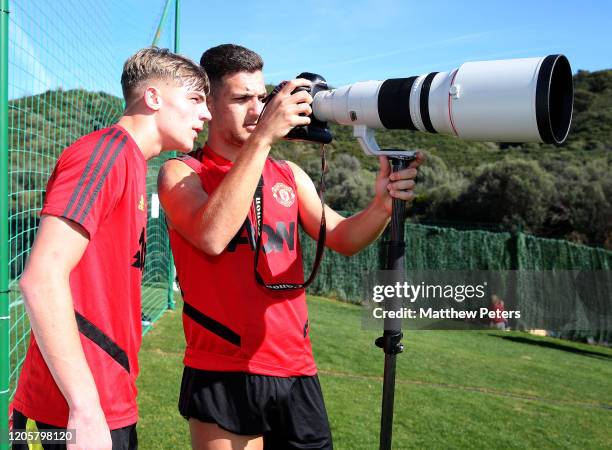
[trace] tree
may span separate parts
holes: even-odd
[[[558,229],[562,237],[593,244],[601,244],[605,242],[612,230],[612,180],[609,175],[612,163],[612,156],[592,161],[585,165],[568,164],[560,172],[555,181],[555,191],[554,210],[557,214],[550,222],[550,227]]]
[[[499,223],[510,226],[518,226],[532,232],[538,231],[546,221],[549,213],[549,206],[555,193],[554,178],[540,167],[536,161],[506,159],[495,163],[481,166],[479,173],[475,179],[458,199],[453,208],[456,214],[464,220],[470,220],[478,222]]]
[[[362,209],[367,206],[373,195],[375,175],[370,172],[362,170],[359,160],[353,156],[343,153],[338,154],[329,162],[329,166],[325,176],[326,190],[326,203],[335,210],[346,211],[357,211]],[[304,166],[304,170],[309,174],[314,181],[317,187],[319,186],[317,181],[320,177],[320,160],[310,159]]]
[[[443,159],[433,154],[428,154],[426,161],[419,169],[415,191],[416,197],[412,205],[412,213],[423,218],[432,219],[443,219],[448,220],[448,210],[450,205],[457,200],[467,187],[469,183],[466,177],[457,171],[450,171]]]

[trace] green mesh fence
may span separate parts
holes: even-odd
[[[528,270],[550,270],[554,269],[573,270],[612,270],[612,252],[603,249],[587,247],[570,242],[557,240],[537,238],[527,235],[521,235],[518,241],[518,259],[519,267]]]
[[[2,73],[4,115],[1,126],[6,144],[1,145],[0,160],[8,170],[0,172],[0,225],[7,224],[0,239],[3,273],[1,290],[3,307],[7,306],[8,330],[2,337],[2,355],[11,362],[2,365],[3,398],[0,429],[6,429],[6,406],[13,393],[29,339],[29,324],[17,283],[35,235],[47,180],[61,151],[81,136],[114,123],[121,115],[123,108],[120,81],[123,62],[138,49],[150,45],[154,40],[158,46],[176,50],[176,11],[178,0],[147,2],[76,0],[49,2],[42,0],[2,0],[2,19],[8,26],[2,26],[2,48],[8,55],[2,67],[8,66],[8,76]],[[157,218],[149,218],[146,266],[143,277],[143,312],[153,322],[167,309],[170,296],[171,258],[162,212]],[[156,191],[156,175],[162,160],[149,162],[147,183],[149,209],[154,202],[152,197]]]
[[[493,232],[474,230],[467,231],[416,224],[406,224],[405,234],[406,248],[406,270],[536,270],[540,271],[556,269],[571,270],[610,270],[612,266],[612,252],[600,249],[583,246],[565,241],[538,238],[521,233]],[[381,247],[383,237],[375,243],[352,257],[345,257],[329,250],[326,251],[317,279],[309,288],[309,293],[332,296],[350,302],[359,302],[364,274],[379,269],[383,257]],[[302,232],[302,241],[305,271],[310,270],[315,253],[316,243]]]

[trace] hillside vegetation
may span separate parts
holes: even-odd
[[[416,198],[411,208],[411,220],[460,227],[483,227],[491,229],[520,229],[536,235],[563,239],[612,249],[612,69],[592,73],[580,71],[574,76],[575,105],[571,131],[566,143],[561,147],[539,144],[510,145],[487,142],[464,142],[453,137],[395,130],[378,132],[379,146],[422,150],[429,159],[420,171]],[[10,127],[11,207],[13,211],[26,211],[35,215],[49,173],[60,151],[81,135],[114,122],[121,114],[122,100],[104,93],[79,90],[58,90],[10,101]],[[378,159],[364,155],[348,127],[330,125],[335,139],[327,148],[329,164],[327,202],[337,210],[357,210],[365,206],[371,197],[373,181],[378,167]],[[320,170],[319,147],[311,144],[284,141],[274,147],[273,157],[297,161],[316,181]],[[198,144],[205,142],[206,132],[198,138]]]

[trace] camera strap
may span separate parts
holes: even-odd
[[[264,205],[263,196],[264,178],[261,176],[254,195],[254,201],[256,220],[256,244],[254,260],[254,270],[256,281],[261,285],[268,289],[281,291],[288,290],[303,289],[310,285],[314,280],[318,271],[321,262],[325,247],[326,231],[325,206],[325,185],[324,176],[327,166],[325,155],[325,146],[321,144],[321,173],[319,187],[319,196],[321,203],[322,211],[321,220],[316,250],[315,260],[309,277],[303,284],[287,283],[267,284],[260,275],[258,269],[258,262],[261,249],[262,239],[263,215]]]

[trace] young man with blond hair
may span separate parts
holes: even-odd
[[[30,345],[21,372],[13,404],[13,429],[30,429],[67,428],[75,431],[76,443],[67,445],[70,449],[132,449],[137,447],[136,424],[138,418],[135,381],[139,371],[137,356],[141,341],[141,279],[145,261],[147,208],[146,201],[146,161],[166,150],[190,151],[209,114],[207,107],[208,79],[203,69],[190,60],[167,50],[151,47],[139,51],[126,61],[121,80],[126,105],[124,113],[115,125],[84,136],[63,151],[48,182],[38,232],[20,283],[32,330]],[[66,442],[61,444],[44,448],[66,448]],[[14,448],[28,448],[26,443],[16,444]]]

